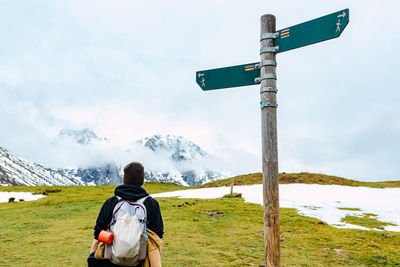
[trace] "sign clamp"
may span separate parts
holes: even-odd
[[[260,41],[267,39],[274,39],[278,38],[280,34],[279,32],[274,32],[276,33],[265,33],[261,34],[260,39]]]
[[[264,53],[277,53],[279,50],[279,46],[263,46],[265,47],[261,47],[260,51],[260,55]]]
[[[267,92],[272,92],[277,93],[277,91],[278,91],[276,87],[270,86],[266,86],[268,87],[261,87],[260,89],[260,93]]]
[[[259,63],[255,65],[255,69],[259,69],[264,66],[277,66],[277,62],[274,60],[264,60]]]
[[[262,101],[261,100],[260,105],[261,110],[266,107],[272,107],[277,108],[278,106],[277,102],[265,101],[267,102]]]
[[[261,83],[261,81],[268,79],[275,79],[276,81],[277,76],[276,78],[276,74],[272,73],[267,73],[263,75],[262,75],[254,80],[256,84],[257,83]]]

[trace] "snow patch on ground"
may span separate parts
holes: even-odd
[[[0,192],[0,203],[5,202],[9,202],[10,197],[11,198],[15,198],[15,201],[22,201],[20,200],[27,201],[37,200],[44,197],[45,197],[45,195],[35,194],[34,196],[32,193],[28,192]]]
[[[400,198],[400,188],[383,188],[354,187],[334,185],[300,184],[284,184],[279,186],[280,194],[280,207],[287,208],[293,208],[297,210],[300,215],[317,218],[337,228],[348,228],[368,230],[367,228],[342,222],[340,220],[348,215],[361,217],[366,213],[372,213],[377,215],[376,219],[380,221],[394,224],[397,226],[385,226],[385,230],[400,232],[400,205],[398,205]],[[192,198],[211,199],[218,198],[230,193],[230,187],[218,187],[216,188],[206,188],[185,190],[153,194],[152,197],[169,197]],[[247,186],[234,186],[234,193],[241,193],[246,202],[254,203],[262,205],[262,185],[251,185]],[[351,208],[360,210],[343,210],[338,208]]]

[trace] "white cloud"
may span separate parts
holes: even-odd
[[[22,80],[22,76],[20,70],[17,68],[7,65],[1,65],[0,63],[0,82],[7,86],[14,87],[18,85],[18,83]]]
[[[157,133],[171,133],[187,137],[215,156],[224,159],[222,165],[237,172],[261,171],[261,156],[259,95],[257,86],[206,92],[202,92],[194,82],[194,74],[196,70],[253,62],[258,59],[259,17],[265,13],[275,14],[277,18],[277,29],[295,24],[345,8],[350,7],[350,23],[340,38],[278,55],[278,122],[280,171],[314,171],[366,179],[398,179],[400,168],[396,161],[398,151],[397,138],[399,132],[398,105],[400,95],[396,85],[399,66],[397,11],[400,5],[397,1],[342,1],[331,2],[306,1],[254,2],[214,1],[189,2],[185,1],[70,1],[66,2],[40,1],[23,8],[11,3],[0,11],[0,35],[8,37],[0,45],[0,103],[3,111],[0,115],[0,123],[4,127],[0,133],[0,145],[31,159],[46,162],[45,152],[38,152],[38,144],[44,144],[62,128],[92,128],[101,136],[110,137],[114,143],[123,146],[134,140]]]

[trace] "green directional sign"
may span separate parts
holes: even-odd
[[[252,85],[257,84],[254,80],[260,76],[260,69],[255,68],[257,63],[259,62],[246,64],[228,67],[207,70],[201,71],[196,72],[196,83],[200,86],[202,90],[212,90],[233,87]]]
[[[283,29],[279,31],[279,36],[275,40],[275,46],[279,47],[278,53],[284,52],[290,50],[309,45],[320,42],[339,37],[349,22],[349,9],[345,9],[340,11],[309,21],[289,27]]]
[[[280,30],[274,34],[275,42],[275,48],[269,47],[262,47],[260,53],[271,52],[279,53],[305,46],[335,38],[339,37],[349,22],[349,9],[345,9],[340,11]],[[260,69],[255,67],[257,63],[251,63],[247,64],[201,71],[196,72],[196,82],[204,91],[219,89],[251,85],[257,84],[255,79],[260,77]],[[265,33],[260,38],[272,38],[270,33]]]

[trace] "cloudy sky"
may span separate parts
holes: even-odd
[[[64,156],[62,163],[54,161],[56,154],[66,152],[50,150],[50,141],[63,128],[80,129],[88,127],[93,129],[98,136],[110,138],[115,146],[126,147],[135,140],[158,133],[181,135],[191,140],[216,157],[223,160],[225,168],[236,174],[261,171],[261,138],[259,96],[259,86],[253,86],[204,92],[195,84],[195,71],[259,61],[259,18],[264,14],[274,14],[277,19],[277,30],[346,8],[350,9],[350,23],[340,38],[287,52],[278,55],[278,130],[280,172],[294,172],[305,171],[337,175],[360,180],[400,180],[400,91],[397,83],[400,71],[400,21],[398,17],[399,1],[343,1],[231,1],[220,0],[190,1],[148,1],[126,0],[60,1],[52,0],[18,1],[0,0],[0,145],[18,155],[54,167],[69,160]]]

